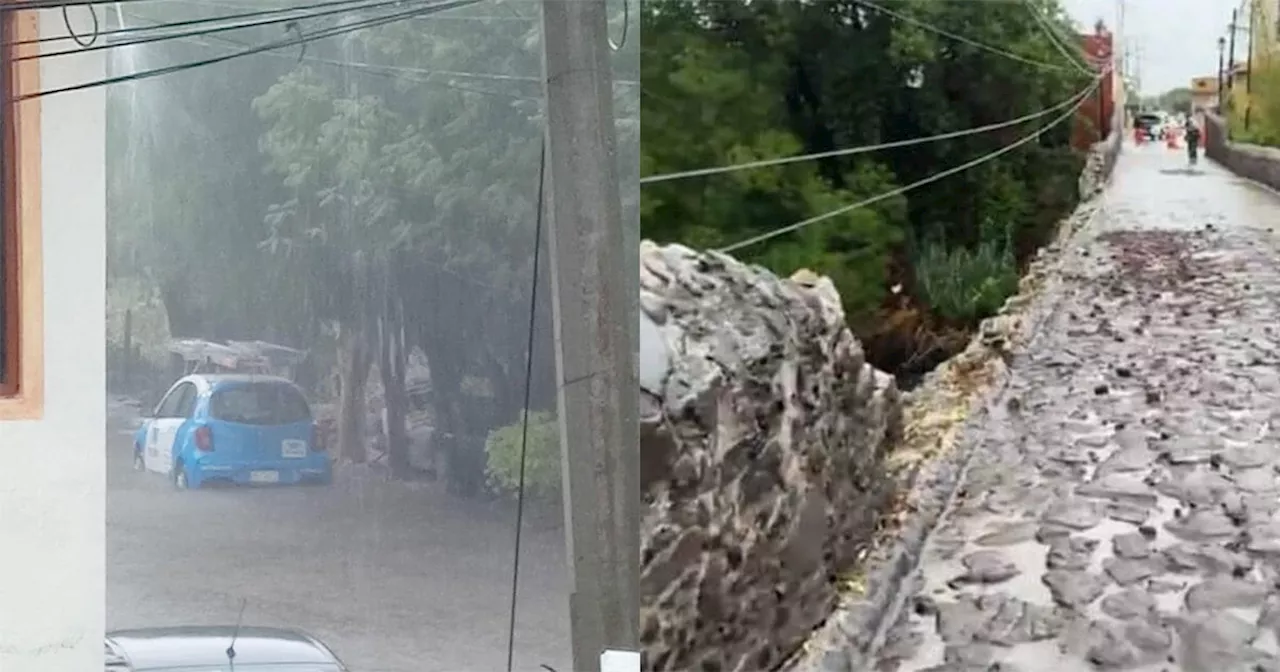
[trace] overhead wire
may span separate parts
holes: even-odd
[[[1099,86],[1108,70],[1095,77],[1092,82],[1075,96],[1069,109],[1043,126],[1016,141],[987,154],[911,183],[806,219],[753,236],[716,250],[723,253],[732,252],[801,229],[818,222],[853,211],[908,192],[969,169],[1003,155],[1036,139],[1075,113]]]
[[[510,602],[510,611],[507,638],[507,672],[513,672],[515,631],[517,612],[519,575],[526,482],[526,471],[532,389],[533,365],[543,226],[544,219],[547,158],[547,140],[544,132],[541,145],[533,249],[524,388],[518,475],[514,549]]]
[[[298,6],[252,11],[171,22],[158,22],[160,27],[124,27],[107,30],[94,31],[97,36],[104,37],[150,32],[163,28],[179,28],[198,25],[300,12],[317,9],[370,2],[370,0],[325,0],[327,1]],[[64,41],[69,37],[53,35],[12,41],[0,42],[0,46],[16,46]],[[71,39],[75,39],[74,31],[68,24],[67,29]],[[193,0],[180,0],[197,4],[209,4]],[[87,46],[79,41],[75,41],[82,46]],[[95,19],[94,26],[99,25]]]
[[[304,55],[299,59],[305,62],[327,65],[339,68],[348,68],[368,71],[372,74],[382,75],[394,78],[397,74],[408,75],[407,79],[418,83],[438,85],[478,94],[524,100],[540,100],[540,97],[528,96],[483,90],[459,86],[450,83],[430,81],[428,78],[435,75],[445,75],[457,77],[502,80],[523,78],[498,74],[432,70],[353,61],[344,61]],[[221,35],[200,35],[175,38],[175,41],[183,42],[220,50],[250,48],[252,45]],[[294,61],[294,57],[268,50],[259,55],[274,57]],[[164,23],[132,13],[127,13],[131,19],[154,24]],[[204,39],[218,42],[222,44],[212,44]],[[541,81],[530,76],[529,80]],[[423,77],[415,77],[411,75],[423,75]]]
[[[353,6],[348,2],[343,6],[335,8],[328,8],[322,11],[302,13],[278,18],[210,27],[189,31],[167,32],[157,35],[78,48],[22,55],[12,59],[16,61],[46,58],[79,54],[87,52],[166,41],[182,37],[202,36],[231,31],[278,25],[288,25],[300,20],[307,20],[351,12],[377,9],[408,4],[403,0],[365,0],[363,4]],[[202,19],[164,24],[163,29],[176,27],[183,28],[208,22]]]
[[[1033,0],[1024,0],[1024,6],[1036,22],[1041,31],[1052,45],[1056,48],[1066,61],[1079,71],[1092,76],[1097,72],[1082,63],[1081,54],[1077,52],[1073,54],[1063,42],[1061,35],[1056,31],[1051,18],[1043,15],[1035,5]]]
[[[89,8],[92,24],[89,39],[82,38],[72,27],[69,15],[69,6],[63,5],[61,9],[62,18],[69,37],[78,45],[85,48],[90,48],[96,43],[101,34],[101,28],[100,19],[95,6],[90,5]]]
[[[83,90],[120,83],[142,80],[232,60],[240,57],[262,53],[318,40],[391,23],[415,16],[420,16],[478,3],[483,0],[451,0],[413,9],[338,26],[310,33],[301,38],[292,37],[288,39],[273,41],[225,55],[133,73],[41,91],[24,94],[10,98],[10,102],[19,102],[46,96]],[[30,3],[37,0],[24,0]]]
[[[624,48],[628,37],[628,30],[631,19],[630,14],[630,0],[622,0],[623,5],[623,20],[622,31],[618,42],[614,42],[611,35],[608,38],[608,43],[612,51],[617,52]]]
[[[885,7],[870,0],[854,0],[855,3],[879,12],[926,31],[963,43],[972,47],[1026,64],[1045,69],[1059,71],[1070,71],[1071,68],[1029,58],[1003,48],[993,46],[938,27],[916,18]]]
[[[1039,111],[1006,121],[939,134],[794,156],[753,161],[723,166],[698,169],[641,177],[639,184],[648,184],[762,168],[801,162],[869,153],[986,133],[1022,124],[1051,114],[1074,102],[1079,94],[1075,94],[1066,100]]]

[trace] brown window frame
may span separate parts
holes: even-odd
[[[4,292],[4,379],[0,381],[0,420],[33,420],[43,417],[44,390],[43,371],[43,277],[40,196],[41,159],[40,152],[40,101],[36,99],[15,103],[9,102],[20,95],[39,90],[39,60],[14,61],[16,56],[36,53],[41,44],[32,42],[39,37],[39,17],[36,11],[0,12],[0,105],[6,105],[0,117],[0,214],[0,226],[4,227],[1,253],[5,255],[2,271],[5,275],[0,290]]]

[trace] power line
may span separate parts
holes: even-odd
[[[1024,5],[1050,43],[1056,48],[1066,61],[1079,71],[1090,76],[1094,76],[1094,71],[1082,64],[1078,54],[1073,54],[1063,43],[1060,36],[1056,31],[1049,17],[1043,16],[1032,0],[1024,0]]]
[[[507,649],[507,672],[513,671],[515,631],[518,597],[519,571],[526,484],[526,466],[532,390],[533,367],[541,251],[544,216],[547,160],[547,140],[544,132],[540,156],[539,180],[536,203],[536,211],[532,265],[525,376],[517,490],[517,505],[516,516]]]
[[[113,41],[105,44],[41,53],[22,55],[12,60],[18,61],[78,54],[86,52],[165,41],[183,37],[202,36],[237,30],[284,24],[286,28],[300,20],[307,20],[361,10],[376,9],[405,4],[404,0],[378,0],[372,3],[365,0],[365,4],[327,9],[323,11],[301,14],[261,21],[248,22],[189,31],[164,34],[124,41]],[[169,23],[151,30],[158,30],[176,27],[180,28],[208,22],[198,18],[197,20]]]
[[[640,185],[761,168],[813,160],[854,155],[910,146],[989,132],[1025,123],[1051,114],[1076,101],[1078,93],[1070,98],[1045,109],[1007,121],[941,134],[809,154],[748,162],[726,166],[707,168],[643,177],[639,181]]]
[[[441,75],[488,79],[506,79],[510,76],[452,71],[446,71],[384,65],[372,63],[341,61],[304,55],[300,60],[337,68],[358,70],[392,79],[403,77],[414,83],[441,87],[484,96],[529,101],[542,101],[541,95],[524,95],[476,88],[460,85],[453,82],[433,81],[431,77]],[[212,44],[198,37],[181,37],[174,40],[208,48],[225,50],[251,47],[251,45],[221,36],[207,36],[210,39],[224,44]],[[296,57],[269,50],[258,55],[298,62]],[[156,23],[160,22],[131,13],[125,15],[135,20]],[[619,80],[615,84],[626,85],[639,83]],[[536,78],[528,78],[541,83]]]
[[[884,7],[868,0],[853,0],[858,4],[862,5],[919,28],[968,45],[981,50],[1008,58],[1026,64],[1045,69],[1060,71],[1070,71],[1070,68],[1028,58],[1002,48],[992,46],[937,27],[915,18]]]
[[[371,0],[329,0],[327,1],[309,5],[263,10],[181,21],[172,23],[156,22],[159,27],[166,28],[182,27],[276,15],[307,10],[369,2]],[[36,38],[7,42],[0,42],[0,46],[16,46],[70,40],[71,36],[45,36]],[[158,27],[122,27],[117,29],[98,31],[94,34],[103,37],[153,31]],[[74,53],[81,51],[76,49]]]
[[[1090,85],[1077,94],[1070,108],[1044,126],[1014,142],[988,154],[909,184],[801,221],[754,236],[717,250],[723,253],[732,252],[781,235],[795,231],[813,224],[896,196],[956,174],[996,158],[1038,138],[1044,133],[1075,113],[1093,91],[1097,89],[1102,80],[1101,76],[1097,76]]]
[[[119,83],[141,80],[232,60],[239,57],[262,53],[281,48],[301,45],[312,41],[391,23],[415,16],[420,16],[478,3],[482,0],[452,0],[440,3],[322,30],[298,37],[275,41],[221,56],[119,76],[49,90],[30,93],[11,98],[9,102],[18,102],[60,93],[66,93]],[[24,3],[45,0],[24,0]]]
[[[432,76],[436,75],[467,78],[542,84],[542,78],[533,76],[512,75],[496,73],[480,73],[464,71],[440,70],[360,62],[350,62],[306,56],[301,60],[341,67],[348,67]],[[206,43],[185,38],[195,38],[208,37],[240,47],[247,47],[251,45],[213,34],[229,30],[222,28],[215,30],[176,34],[153,40],[139,40],[120,43],[119,47],[166,39],[172,39],[210,46]],[[133,31],[144,30],[149,31],[174,25],[183,25],[188,22],[170,24],[129,13],[130,18],[154,24],[146,28],[131,28],[126,30]],[[235,29],[293,21],[295,16],[278,21],[244,25],[230,28]],[[639,86],[639,81],[615,79],[614,84],[620,86]],[[400,3],[404,0],[389,0],[371,6]],[[436,20],[446,17],[436,17],[409,17]],[[289,58],[285,56],[268,52],[267,55]],[[83,50],[70,50],[64,53],[78,53]],[[357,0],[343,0],[349,3]],[[314,18],[312,15],[300,18]],[[366,8],[362,6],[351,10]],[[183,0],[189,2],[197,0]],[[364,2],[370,0],[358,0]]]
[[[432,17],[424,20],[437,21],[487,21],[510,22],[535,22],[541,19],[537,16],[467,16]],[[180,2],[195,5],[241,10],[252,8],[253,4],[238,3],[213,0],[174,0]]]

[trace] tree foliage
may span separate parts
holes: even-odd
[[[856,0],[811,3],[707,2],[653,0],[642,8],[642,172],[650,175],[928,136],[1006,121],[1066,101],[1089,82],[1068,64],[1025,3],[972,3],[937,0],[899,0],[888,3],[893,10],[939,28],[1061,69],[1039,68],[966,44],[871,10]],[[1054,225],[1073,205],[1082,157],[1069,146],[1071,123],[1062,123],[1026,146],[952,177],[741,250],[740,256],[785,274],[803,266],[831,275],[840,289],[851,324],[877,349],[881,342],[915,338],[909,334],[882,334],[891,312],[907,306],[930,314],[933,323],[970,325],[997,307],[1014,287],[1018,264],[1047,239]],[[640,202],[644,236],[710,247],[732,243],[881,194],[994,151],[1032,132],[1050,118],[990,133],[896,149],[646,185]],[[1060,39],[1076,34],[1055,0],[1040,0],[1029,5],[1046,16]]]
[[[140,278],[163,297],[173,335],[278,340],[325,354],[322,369],[336,369],[341,382],[339,437],[343,456],[362,461],[365,385],[371,370],[379,373],[388,416],[389,462],[396,473],[407,472],[404,389],[409,350],[419,349],[427,356],[436,435],[453,483],[470,490],[484,482],[484,443],[487,432],[521,417],[542,131],[540,22],[536,4],[492,2],[307,43],[305,53],[274,52],[152,81],[112,92],[113,163],[111,250],[113,276],[133,282]],[[635,40],[615,55],[620,171],[634,183],[638,148],[638,90],[624,82],[638,78],[639,46]],[[115,61],[126,70],[224,54],[229,46],[208,35],[194,42],[168,41],[127,50]],[[553,405],[549,292],[539,292],[535,407]],[[153,8],[147,21],[168,22],[228,11],[183,5]],[[279,40],[279,27],[237,31],[233,39],[242,44]],[[302,31],[364,18],[355,12],[302,27]],[[638,192],[624,189],[624,213],[636,217]]]

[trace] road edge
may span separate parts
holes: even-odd
[[[904,396],[905,434],[903,444],[890,456],[901,491],[900,503],[888,516],[859,576],[841,581],[847,587],[833,613],[783,668],[792,672],[861,672],[870,668],[891,627],[899,620],[906,599],[916,592],[917,569],[925,543],[944,520],[963,482],[975,448],[963,439],[971,427],[987,418],[992,403],[1003,393],[1009,383],[1008,363],[1030,347],[1065,299],[1063,288],[1071,247],[1088,233],[1097,217],[1105,210],[1105,186],[1110,183],[1116,161],[1112,159],[1101,166],[1103,174],[1092,190],[1060,224],[1054,240],[1040,249],[1019,283],[1019,291],[1008,299],[996,315],[984,320],[965,350],[931,372],[917,389]]]

